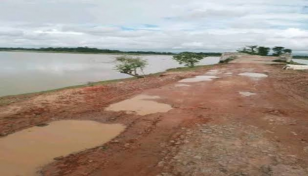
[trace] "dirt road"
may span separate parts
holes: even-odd
[[[12,104],[1,109],[7,109],[6,113],[0,113],[0,132],[9,134],[32,125],[62,119],[81,119],[94,120],[105,123],[120,123],[126,125],[126,130],[120,135],[105,145],[59,158],[54,162],[42,169],[41,174],[46,175],[67,175],[118,176],[129,175],[143,176],[147,175],[171,176],[175,175],[218,176],[244,176],[248,175],[259,176],[303,176],[308,175],[308,74],[304,72],[282,71],[281,66],[264,64],[255,61],[261,58],[251,57],[253,63],[235,63],[220,65],[193,72],[169,74],[153,79],[150,86],[142,86],[125,90],[106,87],[95,87],[69,92],[59,100],[55,95],[48,95],[53,98],[41,105],[34,104],[44,110],[34,118],[28,101]],[[44,96],[29,100],[33,104],[37,101],[47,101]],[[56,108],[50,104],[54,101],[60,101]],[[27,117],[23,116],[23,112],[31,112]],[[154,106],[163,107],[164,111],[160,111]],[[111,90],[118,94],[114,96],[110,94]],[[121,111],[126,109],[136,113]],[[11,118],[15,117],[17,124]]]

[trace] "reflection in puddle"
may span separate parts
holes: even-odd
[[[238,93],[245,97],[247,97],[251,96],[256,95],[256,93],[248,92],[240,92]]]
[[[190,85],[184,84],[176,84],[175,87],[190,87]]]
[[[3,138],[0,138],[0,176],[29,176],[36,175],[39,168],[53,161],[53,158],[67,155],[76,152],[101,145],[107,142],[121,133],[126,128],[120,124],[104,124],[93,121],[62,120],[50,123],[48,126],[42,127],[34,127],[20,131]]]
[[[178,82],[183,83],[190,83],[195,82],[208,81],[212,81],[214,79],[219,78],[215,76],[195,76],[197,77],[184,79]]]
[[[246,73],[242,73],[238,74],[241,76],[245,76],[253,78],[262,78],[269,77],[265,74],[259,73],[245,72]]]
[[[121,111],[134,112],[139,115],[146,115],[150,114],[163,112],[167,112],[173,108],[170,105],[153,101],[152,100],[160,99],[160,97],[159,96],[139,95],[130,99],[117,103],[113,104],[106,108],[106,110],[111,111]]]

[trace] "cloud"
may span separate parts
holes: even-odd
[[[33,47],[64,46],[68,47],[83,46],[114,49],[135,50],[182,51],[186,50],[197,51],[233,51],[246,45],[284,46],[299,52],[308,54],[308,42],[307,38],[308,28],[307,0],[296,0],[292,1],[286,0],[217,0],[213,1],[207,0],[174,0],[162,1],[139,0],[129,1],[121,0],[111,1],[103,0],[99,1],[93,0],[2,0],[0,8],[0,47]]]

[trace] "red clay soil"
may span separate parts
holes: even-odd
[[[0,133],[4,136],[28,127],[61,119],[76,119],[93,120],[105,123],[120,123],[127,126],[125,131],[107,144],[67,156],[56,158],[54,162],[42,168],[41,173],[47,176],[61,176],[65,175],[76,176],[82,175],[103,176],[131,176],[158,175],[162,176],[181,175],[235,175],[272,175],[276,176],[285,175],[295,176],[308,174],[308,73],[296,71],[283,71],[279,65],[245,64],[224,64],[198,70],[194,72],[174,73],[106,85],[69,90],[37,96],[25,101],[11,104],[0,108]],[[159,102],[171,105],[173,109],[165,113],[157,113],[143,116],[121,112],[103,111],[109,105],[140,94],[160,96]],[[204,75],[210,69],[215,69],[219,78],[208,81],[189,83],[190,87],[176,87],[177,82],[181,79],[198,75]],[[269,77],[258,79],[237,75],[246,72],[264,73]],[[256,95],[244,97],[239,92],[250,92]]]

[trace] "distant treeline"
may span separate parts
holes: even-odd
[[[112,54],[144,54],[163,55],[175,55],[176,53],[168,52],[164,52],[144,51],[122,51],[118,50],[102,49],[86,47],[77,47],[73,48],[67,47],[49,47],[47,48],[0,48],[0,51],[29,51],[48,52],[58,52],[77,53],[94,53],[101,54],[99,53]],[[210,53],[204,52],[199,52],[196,54],[198,54],[206,56],[219,56],[222,54],[220,53],[216,53],[208,52]]]
[[[272,56],[281,56],[279,55],[288,53],[291,54],[293,50],[285,48],[281,46],[277,46],[272,48],[268,47],[254,45],[252,46],[247,46],[241,49],[237,50],[237,51],[241,53],[245,53],[249,54],[254,55],[268,56],[272,50]]]
[[[308,56],[293,56],[293,58],[302,59],[308,59]]]

